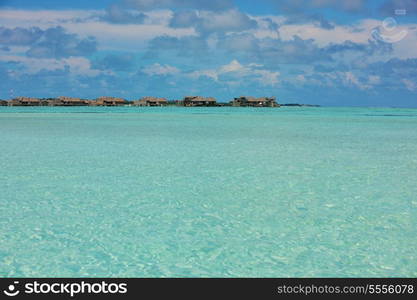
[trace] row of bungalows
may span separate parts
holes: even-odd
[[[242,97],[235,98],[231,101],[231,105],[235,107],[239,107],[243,106],[248,107],[279,107],[280,105],[276,102],[276,98],[274,97],[262,97],[258,98],[245,96],[240,96]]]
[[[83,99],[78,98],[66,97],[62,96],[57,98],[51,98],[43,99],[24,97],[18,97],[8,101],[8,106],[86,106],[90,105],[91,101]]]
[[[205,106],[217,106],[216,99],[211,97],[193,96],[187,96],[180,100],[173,101],[169,101],[165,98],[152,97],[148,96],[142,98],[138,100],[133,101],[132,106],[162,106],[173,105],[190,107]]]
[[[127,100],[121,98],[111,97],[101,97],[94,100],[89,100],[78,98],[61,96],[57,98],[40,99],[36,98],[24,97],[18,97],[6,102],[6,105],[11,106],[123,106],[129,103]]]
[[[25,97],[18,97],[8,101],[8,106],[40,106],[45,105],[41,100],[37,98]]]
[[[52,98],[42,99],[26,97],[18,97],[8,101],[0,101],[0,105],[17,106],[123,106],[127,105],[140,106],[161,106],[174,105],[188,107],[206,107],[223,106],[246,107],[279,107],[275,97],[262,97],[258,98],[246,96],[238,97],[228,103],[217,103],[215,98],[211,97],[193,96],[186,96],[181,100],[169,101],[165,98],[151,97],[149,96],[130,102],[122,98],[102,96],[94,100],[89,100],[78,98],[61,96],[57,98]]]
[[[90,102],[89,100],[82,99],[78,98],[62,96],[61,96],[56,99],[53,99],[49,100],[49,106],[88,106]]]
[[[133,106],[164,106],[168,105],[168,101],[166,98],[162,98],[154,97],[146,96],[148,97],[144,97],[138,100],[133,101]]]

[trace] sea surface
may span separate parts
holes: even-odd
[[[0,277],[287,277],[345,277],[417,277],[417,109],[359,108],[262,108],[94,107],[0,107]]]

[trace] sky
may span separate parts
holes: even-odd
[[[215,96],[219,102],[226,102],[238,96],[276,96],[279,103],[301,103],[334,106],[407,107],[417,108],[417,0],[190,0],[73,0],[69,1],[43,0],[0,0],[0,99],[9,99],[19,96],[47,97],[70,96],[93,99],[102,96],[117,96],[132,100],[147,96],[165,97],[169,99],[179,99],[187,95]]]

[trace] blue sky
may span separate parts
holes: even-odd
[[[378,106],[417,107],[417,0],[261,0],[257,1],[243,0],[104,0],[98,1],[12,0],[0,0],[0,98],[7,99],[18,96],[55,97],[61,95],[94,98],[104,95],[120,96],[131,100],[150,95],[178,99],[185,95],[200,95],[213,96],[223,103],[239,95],[274,96],[282,103],[294,102],[338,106]]]

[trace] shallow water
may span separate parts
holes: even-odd
[[[49,276],[69,277],[76,276],[108,277],[205,276],[217,277],[362,276],[417,276],[417,109],[315,108],[173,108],[29,107],[0,107],[0,276],[44,277]]]

